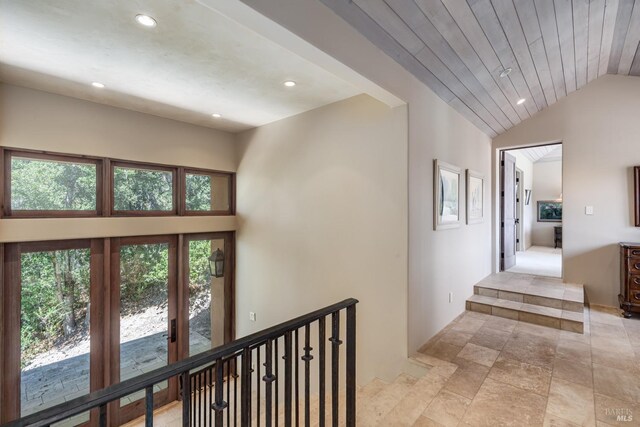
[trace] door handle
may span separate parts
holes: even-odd
[[[171,321],[170,328],[170,334],[169,339],[171,343],[176,342],[177,336],[177,328],[176,319],[172,319]]]

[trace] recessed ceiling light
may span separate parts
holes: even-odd
[[[525,98],[522,98],[517,101],[517,105],[519,105],[523,104],[526,100]]]
[[[222,117],[221,114],[217,113],[213,113],[212,116],[214,118],[220,118]]]
[[[141,14],[135,15],[135,19],[140,25],[151,28],[155,27],[157,25],[157,21],[152,17],[147,15]]]
[[[102,83],[98,82],[92,82],[91,85],[96,88],[100,88],[101,89],[105,87],[106,86]]]
[[[503,78],[507,76],[512,72],[512,68],[510,67],[503,69],[500,73],[500,77]]]
[[[292,87],[296,86],[296,82],[294,81],[288,80],[290,81],[285,81],[284,84],[286,87]]]

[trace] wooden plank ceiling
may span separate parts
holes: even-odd
[[[640,75],[640,0],[321,0],[366,37],[398,62],[488,135],[496,136],[603,74]],[[511,73],[501,78],[501,73],[509,69]]]

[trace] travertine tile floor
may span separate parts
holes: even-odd
[[[421,368],[416,376],[403,374],[391,383],[374,380],[358,390],[358,426],[599,426],[640,426],[640,318],[623,319],[616,310],[593,308],[587,311],[587,324],[583,335],[473,312],[465,312],[425,345],[413,360]],[[180,406],[176,403],[159,413],[154,424],[160,426],[179,425]],[[142,425],[140,420],[129,425]]]

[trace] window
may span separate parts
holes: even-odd
[[[213,213],[218,214],[230,214],[232,211],[232,181],[231,174],[227,174],[202,171],[185,170],[185,210],[187,215],[209,214]]]
[[[6,162],[7,168],[7,176],[5,184],[5,215],[27,217],[50,216],[97,216],[101,210],[100,186],[101,170],[101,161],[67,156],[17,152],[7,152]]]
[[[177,166],[141,163],[77,155],[48,153],[0,147],[0,154],[4,171],[0,178],[4,180],[0,188],[4,193],[0,198],[4,203],[2,217],[43,218],[68,217],[134,216],[233,215],[235,208],[235,173],[186,168]]]
[[[138,214],[169,215],[177,213],[176,205],[175,178],[176,173],[173,169],[154,166],[139,166],[134,164],[112,163],[113,203],[113,214],[134,215]]]

